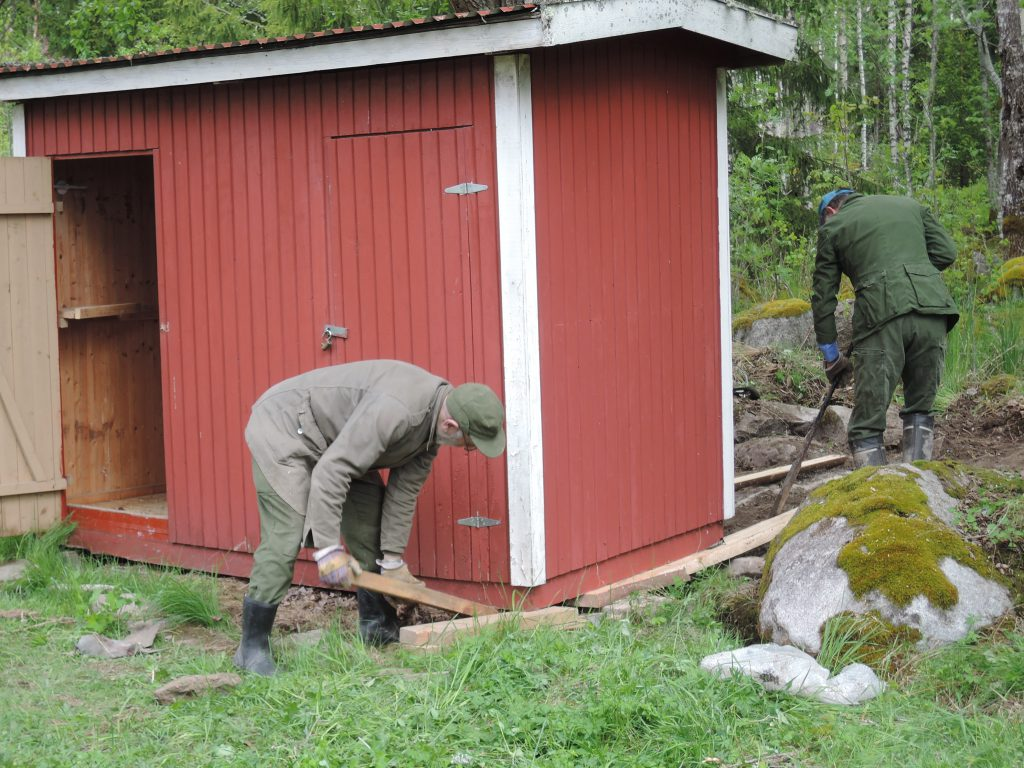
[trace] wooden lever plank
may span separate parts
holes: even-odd
[[[365,571],[353,579],[353,585],[397,598],[427,605],[467,616],[481,616],[499,613],[495,608],[425,587],[407,583],[371,572]]]

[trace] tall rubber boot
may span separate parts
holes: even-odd
[[[243,602],[242,629],[242,639],[234,657],[235,666],[263,676],[272,676],[276,671],[276,666],[271,653],[269,641],[270,634],[279,605],[259,602],[246,596]]]
[[[902,439],[903,461],[907,463],[918,460],[931,460],[933,451],[933,439],[934,419],[931,415],[922,413],[914,413],[903,416],[903,434]]]
[[[356,593],[358,610],[358,628],[361,639],[368,645],[381,646],[399,641],[399,626],[396,612],[393,606],[379,593],[357,587]]]
[[[855,467],[859,468],[867,466],[879,466],[887,464],[885,449],[882,435],[877,435],[857,441],[851,441],[850,445]]]

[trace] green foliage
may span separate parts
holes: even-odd
[[[1024,555],[1024,495],[1016,495],[1011,497],[983,495],[977,502],[958,513],[956,524],[969,535],[980,535],[997,546],[1005,546],[1015,549]]]
[[[891,672],[893,661],[901,653],[909,653],[909,647],[922,639],[919,630],[904,626],[896,627],[881,617],[878,612],[859,614],[843,612],[828,619],[821,631],[821,642],[817,662],[834,673],[855,662],[865,664],[880,672]]]

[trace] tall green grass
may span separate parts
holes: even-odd
[[[965,303],[958,326],[949,334],[944,375],[937,400],[940,408],[945,408],[964,388],[979,384],[998,374],[1007,374],[1024,378],[1024,301],[1017,299],[993,304]]]

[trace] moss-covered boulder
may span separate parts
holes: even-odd
[[[949,526],[956,508],[956,476],[904,464],[860,469],[814,490],[770,548],[766,561],[759,612],[759,628],[763,638],[775,643],[794,645],[810,653],[819,652],[823,627],[833,616],[872,615],[905,634],[920,635],[919,645],[929,647],[959,640],[971,629],[986,626],[1011,609],[1013,603],[1005,582],[981,550]]]

